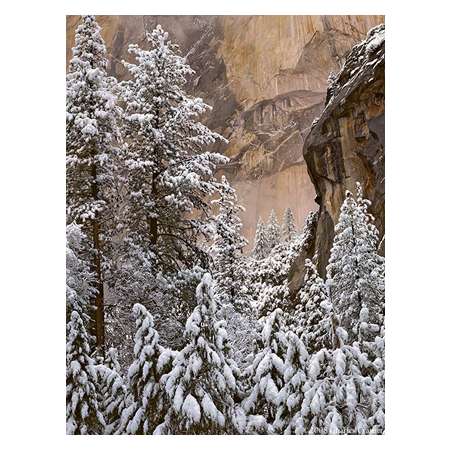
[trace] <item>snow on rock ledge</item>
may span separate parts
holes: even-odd
[[[295,261],[290,273],[290,291],[294,296],[303,282],[304,260],[311,257],[317,252],[319,256],[318,263],[319,272],[323,277],[328,259],[334,235],[334,227],[338,220],[340,207],[344,199],[346,189],[354,192],[356,182],[361,182],[365,197],[372,201],[371,213],[375,216],[376,225],[384,243],[384,130],[385,124],[384,111],[385,83],[384,79],[385,57],[385,28],[383,23],[368,32],[366,39],[352,48],[339,72],[330,76],[325,108],[320,117],[316,119],[303,147],[303,153],[316,193],[316,201],[319,206],[319,214],[313,242],[306,254],[301,253]]]

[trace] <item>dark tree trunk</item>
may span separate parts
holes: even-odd
[[[151,239],[151,243],[155,246],[158,238],[158,225],[157,218],[150,218],[149,223]],[[156,182],[156,178],[157,177],[153,176],[152,185],[152,194],[154,198],[156,198],[157,192]]]
[[[92,222],[92,231],[94,254],[93,262],[95,275],[97,280],[97,294],[95,298],[95,331],[97,351],[104,356],[105,329],[104,324],[104,294],[102,270],[102,266],[101,262],[102,256],[100,234],[100,224],[96,217]],[[92,186],[92,196],[94,200],[99,200],[99,195],[97,181],[97,169],[95,163],[91,164]]]

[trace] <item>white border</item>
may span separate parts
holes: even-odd
[[[198,448],[240,446],[260,447],[312,445],[316,447],[371,448],[389,445],[432,448],[440,444],[447,430],[448,388],[449,297],[446,282],[449,224],[447,187],[448,169],[448,61],[447,16],[437,2],[429,1],[420,8],[413,2],[311,0],[306,1],[186,1],[76,0],[49,4],[14,1],[4,13],[0,30],[2,41],[2,174],[0,178],[2,197],[1,209],[2,319],[1,331],[2,388],[2,441],[5,448],[31,448],[60,449],[106,447],[113,449],[123,447],[125,438],[137,449],[153,446]],[[95,437],[79,438],[65,436],[64,411],[64,195],[64,120],[65,14],[81,13],[109,14],[385,14],[387,27],[387,121],[386,125],[387,247],[387,435],[379,437],[285,437],[281,436],[128,438]]]

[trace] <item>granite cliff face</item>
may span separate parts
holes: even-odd
[[[307,167],[316,192],[316,201],[319,206],[318,218],[314,232],[314,238],[298,257],[290,273],[290,288],[292,295],[297,292],[303,281],[303,264],[306,257],[310,258],[317,252],[319,272],[324,276],[334,235],[334,227],[338,220],[340,209],[346,190],[355,191],[356,182],[360,182],[363,188],[364,196],[373,202],[370,211],[375,218],[376,225],[380,232],[380,253],[384,255],[384,160],[385,150],[384,137],[385,115],[385,56],[384,25],[380,25],[369,32],[366,39],[351,50],[341,70],[329,86],[324,110],[313,126],[305,141],[303,152]]]
[[[127,48],[130,43],[145,44],[144,33],[160,23],[180,46],[197,74],[190,81],[189,92],[204,98],[214,108],[204,122],[228,138],[229,144],[215,148],[231,157],[231,163],[223,168],[237,190],[241,203],[247,208],[243,218],[245,235],[252,240],[257,219],[260,214],[265,220],[273,207],[281,220],[284,209],[291,206],[300,229],[308,212],[318,207],[313,200],[319,187],[324,199],[332,198],[336,203],[340,195],[326,187],[319,169],[315,172],[310,163],[311,184],[305,160],[311,160],[314,150],[308,150],[303,158],[303,149],[312,121],[324,108],[329,71],[337,72],[354,44],[364,39],[368,30],[384,21],[384,16],[97,16],[112,60],[108,71],[120,80],[127,76],[120,60],[129,59]],[[376,124],[372,119],[369,126],[361,115],[357,136],[360,147],[367,133],[369,141]],[[69,59],[78,16],[67,16],[67,59]],[[356,116],[345,123],[337,119],[334,127],[351,130]],[[352,140],[350,131],[345,136]]]

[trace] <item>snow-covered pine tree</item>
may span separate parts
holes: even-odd
[[[286,357],[284,363],[285,368],[284,373],[284,385],[279,394],[279,403],[274,424],[274,428],[277,434],[293,434],[292,425],[292,420],[294,416],[300,408],[303,400],[303,395],[302,388],[307,378],[306,373],[309,356],[308,352],[302,340],[297,334],[289,330],[286,334],[287,346]]]
[[[260,260],[266,257],[270,251],[269,246],[267,235],[266,227],[260,216],[257,223],[255,234],[254,241],[253,255],[256,260]]]
[[[219,199],[211,202],[218,205],[219,209],[218,213],[215,219],[215,237],[212,251],[214,267],[214,274],[216,299],[218,303],[222,305],[229,304],[233,305],[236,309],[241,309],[247,306],[248,300],[242,290],[242,279],[244,274],[240,272],[243,248],[247,245],[247,241],[241,234],[242,224],[239,214],[245,209],[237,203],[236,191],[230,186],[225,176],[222,176]]]
[[[66,79],[66,157],[67,217],[68,223],[75,222],[81,224],[89,242],[89,260],[96,278],[95,319],[97,346],[101,349],[104,343],[104,308],[103,291],[105,252],[109,235],[108,221],[114,216],[110,200],[113,196],[117,150],[117,142],[121,139],[117,122],[120,112],[116,102],[116,97],[112,92],[114,80],[106,75],[107,56],[105,43],[100,33],[100,28],[93,15],[81,16],[80,23],[75,32],[75,44]]]
[[[91,269],[86,261],[86,237],[79,225],[72,223],[66,226],[66,311],[67,321],[69,321],[71,316],[71,311],[77,311],[84,323],[86,328],[89,329],[91,314],[88,314],[92,308],[93,300],[97,291],[95,287],[95,276],[91,271]]]
[[[260,320],[255,322],[255,334],[252,340],[251,344],[250,351],[247,355],[244,360],[244,369],[242,373],[242,379],[244,386],[244,390],[248,393],[253,386],[251,379],[253,368],[253,363],[257,355],[262,351],[263,347],[262,335],[262,331],[264,327],[263,321]]]
[[[346,344],[347,336],[345,329],[339,328],[335,331],[338,338],[338,346],[334,349],[323,348],[311,356],[308,367],[308,376],[303,388],[304,398],[300,409],[291,420],[291,431],[296,434],[366,434],[371,431],[369,419],[376,395],[372,378],[364,373],[371,364],[366,354],[361,351],[357,343],[352,345]]]
[[[331,298],[335,312],[339,317],[341,326],[348,332],[351,338],[365,334],[366,340],[371,340],[374,331],[378,330],[384,315],[384,258],[377,254],[378,232],[373,222],[373,217],[368,212],[370,201],[363,199],[361,187],[358,182],[356,200],[351,192],[347,191],[345,200],[342,205],[339,220],[335,228],[335,235],[331,252],[327,273],[328,282],[330,286]],[[360,322],[361,316],[367,325],[361,331]]]
[[[371,434],[381,434],[384,432],[385,422],[385,349],[384,322],[373,342],[369,352],[372,362],[371,367],[373,372],[372,377],[372,387],[371,385],[372,398],[371,407],[368,413],[368,424]],[[376,359],[372,359],[374,355]]]
[[[297,232],[294,217],[292,211],[290,207],[288,207],[285,211],[283,220],[282,231],[283,240],[288,242],[291,241],[296,234]]]
[[[172,371],[164,377],[165,385],[171,400],[171,405],[164,422],[155,430],[155,434],[228,434],[233,433],[235,425],[235,412],[234,398],[236,391],[236,379],[224,353],[227,336],[223,321],[217,321],[216,314],[215,294],[213,288],[213,281],[209,273],[206,273],[197,288],[196,293],[198,304],[187,321],[185,333],[187,344],[179,353],[174,362]]]
[[[284,364],[285,354],[287,347],[286,337],[283,329],[283,313],[281,309],[276,309],[265,321],[261,336],[262,340],[262,348],[255,356],[250,368],[246,371],[249,377],[250,383],[250,391],[242,403],[243,408],[248,417],[247,433],[268,434],[272,433],[273,429],[273,423],[275,419],[277,411],[279,399],[279,393],[284,385],[284,374],[285,368]]]
[[[248,336],[244,336],[245,332],[252,337],[253,328],[250,328],[250,321],[246,322],[247,316],[243,313],[236,313],[226,319],[227,334],[223,334],[223,352],[226,362],[231,370],[235,380],[235,384],[233,396],[234,404],[232,414],[232,426],[230,430],[233,434],[244,434],[247,423],[247,417],[241,405],[246,393],[244,375],[240,368],[238,363],[243,359],[242,353],[246,352],[250,346],[247,342],[241,342],[247,340]],[[229,321],[233,321],[237,315],[240,323],[235,325],[242,327],[239,331],[234,330],[233,339],[230,339],[229,326]]]
[[[305,267],[304,284],[298,295],[299,299],[293,315],[295,325],[302,336],[303,341],[307,349],[310,354],[317,352],[322,348],[332,348],[333,344],[333,330],[334,326],[333,322],[332,307],[325,284],[320,276],[314,263],[310,259],[305,259]]]
[[[122,412],[125,405],[125,401],[127,392],[127,387],[121,375],[121,369],[118,360],[117,350],[111,347],[106,354],[103,363],[97,366],[98,388],[100,398],[99,405],[106,424],[105,430],[105,434],[111,435],[114,434],[119,425]]]
[[[236,204],[237,199],[235,190],[231,187],[225,177],[222,177],[222,186],[220,190],[220,199],[212,201],[220,206],[215,222],[216,233],[212,252],[214,271],[215,292],[216,300],[219,306],[218,317],[226,320],[228,336],[232,344],[231,355],[239,363],[243,358],[251,343],[254,321],[248,286],[243,281],[246,275],[247,264],[242,249],[249,243],[240,233],[243,225],[238,214],[245,209],[241,206]]]
[[[99,400],[99,396],[97,390],[97,373],[94,361],[90,356],[90,352],[89,337],[79,312],[73,309],[67,327],[66,360],[66,434],[103,434],[105,425],[104,419],[100,409]]]
[[[255,292],[258,294],[257,299],[256,308],[255,308],[257,316],[260,319],[268,317],[275,309],[280,308],[282,309],[289,301],[289,292],[287,280],[284,276],[276,272],[276,266],[279,261],[278,258],[274,258],[274,254],[273,252],[264,260],[264,264],[262,268],[269,278],[266,279],[261,283],[255,287]],[[267,270],[269,266],[273,268],[268,270]]]
[[[317,220],[317,212],[315,213],[310,213],[305,221],[305,225],[302,234],[294,237],[293,241],[280,243],[271,251],[269,256],[260,261],[251,259],[249,260],[248,265],[247,276],[245,282],[253,296],[253,300],[257,303],[258,318],[267,316],[278,307],[286,311],[291,307],[292,303],[290,299],[288,284],[288,274],[292,266],[293,262],[303,247],[309,245],[313,235],[313,230]]]
[[[253,341],[258,334],[257,327],[258,322],[252,305],[249,302],[242,311],[238,311],[231,305],[225,306],[219,310],[218,316],[221,318],[225,318],[227,326],[227,332],[230,343],[230,353],[234,361],[240,367],[245,366],[245,362],[252,348]]]
[[[272,208],[266,227],[268,244],[270,249],[269,251],[279,244],[280,244],[281,240],[281,231],[275,211]]]
[[[128,201],[126,235],[133,269],[138,272],[141,259],[150,261],[149,267],[154,276],[147,279],[152,289],[158,272],[168,279],[184,270],[190,270],[199,261],[203,267],[208,267],[208,257],[201,244],[202,239],[210,239],[212,232],[212,222],[211,206],[208,198],[221,186],[214,178],[215,167],[229,160],[225,156],[204,150],[207,146],[225,138],[209,129],[199,121],[200,116],[211,108],[199,98],[190,97],[183,89],[187,79],[194,71],[180,54],[178,47],[169,40],[168,34],[158,25],[152,32],[145,35],[150,49],[146,51],[135,44],[129,46],[129,53],[135,56],[136,63],[123,62],[130,75],[130,79],[121,83],[121,96],[124,102],[124,116],[123,131],[126,142],[126,158]]]
[[[159,345],[159,335],[153,327],[153,317],[142,304],[134,304],[133,311],[136,321],[136,327],[134,351],[135,358],[128,371],[128,393],[118,428],[116,430],[116,434],[128,434],[132,435],[141,434],[152,434],[157,425],[162,422],[167,411],[168,401],[161,378],[164,374],[170,370],[174,357],[174,352]]]

